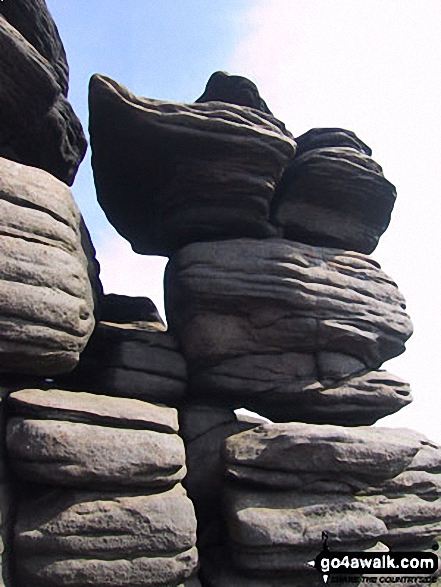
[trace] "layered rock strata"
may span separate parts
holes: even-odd
[[[38,375],[46,377],[74,369],[95,325],[94,314],[96,296],[100,293],[93,290],[92,277],[98,289],[97,267],[93,250],[78,209],[68,188],[61,182],[42,170],[29,167],[4,159],[0,159],[0,198],[1,220],[0,255],[0,289],[2,293],[0,307],[0,372]]]
[[[86,149],[86,142],[80,122],[67,99],[68,81],[68,67],[64,50],[56,27],[43,0],[16,0],[0,3],[0,45],[2,56],[2,67],[0,73],[0,120],[1,124],[0,143],[0,156],[45,170],[70,186]]]
[[[136,97],[125,88],[109,78],[97,75],[91,78],[89,98],[92,162],[98,199],[110,221],[123,236],[128,239],[136,252],[167,256],[189,242],[230,238],[275,236],[278,230],[270,223],[270,207],[277,184],[287,163],[295,155],[295,143],[290,135],[279,128],[271,115],[251,108],[218,102],[180,104]]]
[[[66,376],[56,380],[70,389],[91,391],[95,393],[112,396],[133,398],[150,402],[156,402],[172,406],[179,405],[184,399],[187,389],[187,367],[176,340],[172,333],[167,330],[153,303],[147,298],[134,298],[133,304],[130,298],[125,296],[108,295],[103,298],[101,317],[76,369]]]
[[[306,563],[314,558],[321,549],[323,530],[328,533],[330,550],[364,550],[383,544],[392,549],[404,546],[416,550],[432,544],[439,533],[441,516],[439,490],[418,494],[418,486],[402,482],[413,471],[418,470],[420,475],[439,475],[441,449],[420,435],[406,430],[362,427],[350,429],[342,427],[299,424],[265,424],[228,438],[225,443],[224,457],[228,481],[225,488],[225,513],[229,535],[228,545],[234,568],[252,578],[256,573],[262,577],[290,577],[294,586],[311,572]]]
[[[405,406],[411,400],[407,384],[386,372],[377,371],[383,362],[403,352],[405,342],[413,330],[405,310],[405,303],[395,284],[372,259],[359,253],[310,246],[279,239],[255,240],[241,239],[229,241],[190,244],[173,256],[166,269],[166,310],[170,326],[177,334],[189,366],[190,388],[192,394],[207,401],[235,407],[244,406],[269,418],[281,421],[325,422],[351,425],[368,424]]]
[[[326,247],[343,248],[370,254],[376,247],[379,239],[388,226],[396,197],[395,187],[384,177],[382,169],[370,156],[370,149],[352,133],[338,129],[315,129],[296,139],[300,145],[298,155],[286,169],[278,190],[273,222],[282,227],[284,238]]]
[[[138,401],[54,390],[22,390],[11,394],[9,401],[12,415],[8,422],[8,451],[16,474],[28,483],[24,484],[16,521],[14,546],[18,564],[17,571],[19,583],[49,586],[68,585],[74,587],[116,585],[135,587],[174,587],[194,575],[197,563],[196,538],[196,520],[193,507],[180,482],[185,474],[185,455],[183,443],[177,433],[178,427],[176,410]]]

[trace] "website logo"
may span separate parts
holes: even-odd
[[[422,583],[436,583],[436,577],[430,578],[438,569],[438,558],[435,553],[427,552],[402,551],[390,552],[362,552],[330,551],[328,544],[328,532],[322,532],[323,548],[314,561],[309,561],[309,565],[315,567],[321,574],[326,585],[331,576],[370,575],[412,575],[426,578]],[[433,550],[437,550],[439,545],[434,545]]]

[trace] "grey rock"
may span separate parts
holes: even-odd
[[[268,114],[272,115],[265,102],[260,96],[256,85],[250,80],[242,76],[232,75],[222,71],[217,71],[211,75],[207,83],[205,90],[201,96],[194,103],[199,103],[216,101],[254,108]]]
[[[137,97],[108,77],[96,75],[91,78],[89,96],[92,163],[99,201],[111,223],[129,241],[136,252],[167,256],[189,242],[250,236],[259,238],[275,235],[277,230],[269,222],[271,204],[277,184],[287,163],[295,155],[295,142],[275,124],[273,116],[251,108],[218,102],[180,104]]]
[[[297,571],[308,572],[307,562],[314,559],[322,549],[322,532],[325,527],[330,537],[329,547],[338,550],[354,550],[370,548],[376,544],[386,531],[385,524],[374,515],[369,507],[357,502],[353,496],[333,494],[309,494],[292,491],[255,491],[235,485],[229,487],[225,497],[226,517],[229,533],[229,546],[233,561],[238,568],[252,572],[260,571],[267,572],[274,570],[280,572]]]
[[[59,56],[51,55],[55,62],[50,63],[31,43],[33,42],[49,56],[50,50],[48,46],[44,49],[38,39],[42,40],[40,34],[43,21],[50,27],[49,21],[45,16],[44,10],[36,17],[39,12],[37,4],[44,5],[40,2],[27,3],[20,2],[3,2],[1,8],[3,13],[23,31],[23,35],[0,13],[0,48],[2,55],[2,66],[0,74],[0,156],[28,165],[46,170],[65,183],[72,184],[77,169],[84,155],[87,145],[80,122],[66,98],[67,82],[67,71],[63,73],[63,58],[60,50]],[[59,39],[55,39],[54,53]],[[24,4],[27,4],[30,10],[25,9]],[[35,16],[38,20],[32,21]]]
[[[388,226],[396,197],[395,187],[384,176],[381,167],[372,160],[365,152],[352,146],[321,147],[306,151],[296,157],[286,170],[278,189],[278,196],[274,206],[273,223],[283,228],[283,237],[319,246],[332,247],[369,253],[374,250],[380,237]]]
[[[12,2],[2,2],[0,5],[0,13],[38,52],[43,57],[48,61],[56,73],[57,82],[63,94],[67,97],[68,87],[68,77],[69,71],[65,51],[55,23],[47,7],[45,0],[15,0]]]
[[[73,392],[56,389],[43,390],[39,389],[25,389],[12,393],[8,398],[8,405],[11,413],[33,419],[52,420],[64,420],[104,426],[112,426],[116,428],[143,429],[172,434],[178,432],[178,424],[177,411],[172,408],[156,405],[134,399],[119,398],[80,392]]]
[[[258,424],[239,421],[232,411],[211,406],[191,405],[183,408],[179,411],[180,425],[180,434],[185,441],[187,474],[184,483],[190,498],[195,505],[198,521],[198,529],[200,540],[208,524],[221,518],[221,507],[224,472],[222,457],[222,445],[226,438],[239,432],[250,429]],[[214,536],[207,536],[212,540]],[[209,530],[206,535],[212,534]]]
[[[405,303],[395,284],[372,259],[359,253],[313,247],[279,239],[241,240],[189,244],[172,257],[166,269],[166,310],[169,325],[177,334],[189,365],[191,394],[232,407],[246,407],[274,420],[306,419],[310,422],[326,422],[325,410],[329,415],[328,422],[350,424],[371,423],[381,416],[396,411],[410,401],[408,386],[390,375],[368,372],[378,369],[382,362],[403,352],[405,342],[412,332],[412,326],[405,312]],[[335,399],[336,409],[330,411],[331,395]]]
[[[82,390],[114,396],[133,398],[145,401],[161,403],[168,405],[178,405],[187,391],[187,367],[173,334],[166,331],[162,323],[138,321],[125,324],[105,322],[99,322],[82,356],[77,368],[67,376],[57,379],[60,385],[72,389]]]
[[[225,443],[224,454],[227,475],[244,482],[275,488],[290,488],[309,493],[335,491],[353,493],[371,485],[376,485],[403,472],[409,465],[421,446],[417,438],[400,433],[395,433],[395,429],[366,427],[349,428],[336,426],[289,423],[285,424],[265,424],[228,438]]]
[[[313,569],[303,572],[296,570],[295,572],[285,573],[275,572],[274,569],[269,573],[248,574],[247,572],[234,566],[228,552],[223,548],[213,548],[205,554],[201,556],[201,575],[204,587],[324,587],[325,583],[322,579],[320,574]]]
[[[44,171],[26,166],[4,159],[0,159],[0,203],[1,223],[0,258],[0,372],[38,375],[45,377],[73,369],[88,341],[94,327],[94,294],[92,290],[90,272],[95,259],[88,259],[83,248],[84,236],[81,216],[69,190],[65,185]]]
[[[107,489],[122,487],[152,487],[171,486],[185,477],[185,454],[183,441],[177,434],[166,434],[150,430],[133,430],[121,428],[113,428],[80,423],[55,420],[34,420],[14,417],[9,419],[7,429],[7,446],[13,469],[21,477],[34,482],[73,487],[99,487]]]
[[[372,152],[370,148],[364,142],[359,139],[355,133],[349,130],[338,128],[314,128],[295,138],[297,145],[297,149],[296,154],[299,155],[310,150],[327,147],[346,147],[355,149],[361,153],[371,156]]]
[[[390,497],[383,495],[376,495],[357,497],[358,501],[369,507],[373,514],[379,519],[383,521],[387,529],[381,540],[392,549],[419,548],[433,544],[435,537],[441,534],[441,498],[435,499],[425,499],[416,495],[409,494],[398,497]]]
[[[15,548],[20,565],[17,570],[21,583],[49,587],[61,586],[82,587],[87,585],[98,587],[113,585],[124,587],[153,587],[177,585],[194,575],[197,563],[197,552],[194,546],[196,538],[196,522],[192,505],[181,486],[177,485],[168,492],[148,495],[57,491],[46,491],[22,500],[15,529]]]
[[[411,441],[416,441],[419,445],[419,450],[405,469],[397,475],[390,478],[379,484],[372,487],[364,488],[361,493],[364,495],[376,495],[380,494],[391,498],[404,496],[408,495],[421,497],[427,500],[435,500],[441,498],[441,447],[432,442],[422,435],[411,430],[402,429],[398,432],[404,437]]]
[[[152,300],[146,297],[137,297],[114,294],[103,295],[101,311],[101,321],[106,322],[125,324],[135,322],[140,322],[155,323],[165,326],[163,321],[155,305]]]

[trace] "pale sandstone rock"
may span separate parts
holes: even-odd
[[[73,392],[57,389],[23,389],[9,395],[8,404],[13,413],[33,419],[52,420],[61,420],[121,428],[152,430],[165,433],[178,433],[177,411],[172,408],[152,404],[134,399],[119,398],[81,392]]]
[[[91,280],[98,272],[92,249],[82,247],[86,237],[81,216],[68,188],[46,172],[0,158],[0,206],[1,220],[0,259],[0,372],[48,376],[69,371],[75,366],[92,332],[95,322],[93,313],[97,294],[92,289]]]
[[[197,552],[194,547],[195,541],[196,522],[192,505],[181,486],[177,485],[168,492],[148,495],[57,491],[45,491],[22,501],[16,525],[15,548],[20,564],[17,569],[20,583],[49,587],[61,586],[78,587],[90,586],[101,587],[116,585],[123,587],[166,587],[177,585],[194,575],[197,563]]]
[[[276,488],[289,488],[301,491],[320,493],[330,491],[352,493],[370,485],[374,485],[397,475],[407,468],[422,445],[416,437],[408,436],[388,428],[361,427],[349,428],[337,426],[294,423],[285,424],[264,424],[252,429],[230,437],[225,441],[224,456],[227,475],[245,482]]]
[[[157,487],[173,485],[185,477],[185,453],[183,441],[177,434],[166,434],[150,430],[135,430],[53,420],[34,420],[15,417],[9,419],[7,429],[8,452],[14,471],[21,477],[34,482],[73,487],[100,487],[104,489],[113,489],[121,487]]]

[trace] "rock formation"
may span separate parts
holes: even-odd
[[[87,238],[79,211],[67,186],[46,172],[0,158],[0,203],[1,213],[0,260],[1,293],[0,314],[0,372],[30,374],[48,376],[73,369],[94,328],[94,306],[100,293],[97,284],[97,270],[93,248]]]
[[[378,369],[384,361],[403,352],[405,342],[411,333],[411,324],[404,310],[404,300],[392,280],[381,271],[377,263],[362,254],[314,247],[277,239],[254,240],[240,239],[188,245],[175,254],[166,269],[166,306],[169,323],[178,334],[189,366],[191,392],[210,401],[237,407],[245,406],[271,419],[288,421],[325,422],[350,425],[367,424],[406,405],[410,400],[408,387],[402,381]]]
[[[329,549],[363,552],[431,551],[441,535],[441,448],[415,431],[369,427],[377,420],[411,402],[409,385],[381,368],[385,361],[402,353],[412,330],[404,299],[393,281],[369,255],[389,224],[396,193],[367,147],[353,132],[337,128],[314,129],[296,138],[274,117],[251,80],[217,71],[196,103],[182,104],[137,97],[111,79],[96,74],[90,82],[90,124],[93,168],[98,198],[110,221],[139,253],[170,256],[165,282],[167,327],[149,298],[102,294],[92,241],[68,188],[86,148],[80,125],[67,101],[68,67],[62,43],[44,0],[20,0],[0,3],[0,43],[4,57],[1,71],[0,204],[2,215],[0,242],[1,301],[0,306],[0,484],[0,587],[319,587],[325,584],[321,574],[308,563],[321,552],[324,532]],[[252,417],[233,412],[243,406],[261,414]],[[399,578],[389,576],[383,581],[401,585]]]
[[[44,169],[70,186],[87,147],[81,125],[67,99],[68,83],[68,67],[64,50],[55,24],[48,11],[44,0],[15,0],[0,3],[0,45],[2,56],[2,66],[0,70],[0,120],[1,124],[0,145],[0,156],[28,165]]]

